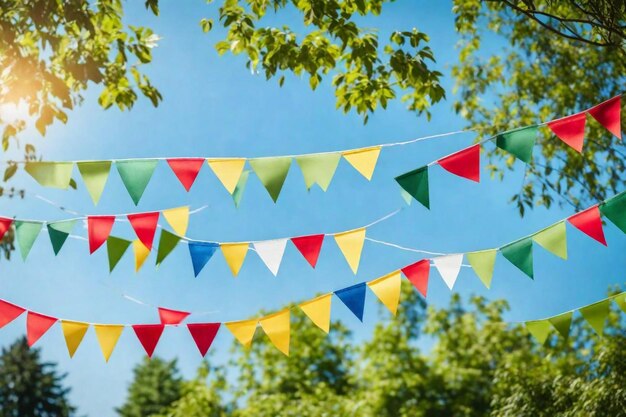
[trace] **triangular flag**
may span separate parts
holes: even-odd
[[[530,334],[536,339],[539,344],[543,345],[547,339],[548,336],[551,330],[550,324],[548,320],[537,320],[535,321],[529,321],[525,323],[527,329]]]
[[[69,354],[71,359],[82,341],[89,327],[88,323],[64,320],[61,320],[61,325],[66,344]]]
[[[30,311],[28,311],[27,314],[26,326],[27,328],[27,338],[28,346],[31,347],[57,322],[56,318],[44,315]]]
[[[233,275],[237,276],[242,266],[248,251],[249,243],[221,243],[220,246],[225,259]]]
[[[94,204],[97,205],[100,199],[110,173],[111,161],[94,161],[92,162],[78,162],[77,166],[87,190]]]
[[[249,161],[252,168],[272,198],[275,203],[279,196],[291,165],[291,157],[273,157],[271,158],[264,158],[252,159]]]
[[[151,358],[156,347],[163,332],[165,326],[162,324],[146,324],[142,325],[131,325],[138,339],[146,352],[147,356]]]
[[[253,246],[258,255],[275,277],[277,275],[284,253],[288,239],[279,239],[254,242]]]
[[[286,309],[284,310],[264,317],[259,320],[261,327],[275,347],[287,356],[289,356],[290,334],[290,309]]]
[[[580,312],[583,317],[591,326],[598,335],[602,337],[605,322],[608,315],[610,311],[610,299],[606,299],[579,309]]]
[[[403,189],[424,206],[429,209],[429,195],[428,172],[428,166],[425,166],[406,173],[395,178],[398,183]]]
[[[368,180],[371,180],[381,150],[381,146],[357,150],[343,152],[343,157],[362,175]]]
[[[0,329],[6,325],[14,320],[27,310],[23,308],[3,300],[0,300]]]
[[[221,323],[191,323],[187,325],[188,329],[202,356],[204,357],[208,351],[214,340],[220,327]]]
[[[334,292],[338,297],[350,310],[360,321],[363,321],[364,306],[366,293],[366,283],[360,283],[355,285],[345,288],[338,290]]]
[[[139,240],[134,240],[133,243],[133,249],[135,260],[135,272],[138,272],[143,265],[150,253],[150,250]]]
[[[488,290],[490,287],[493,275],[496,257],[497,253],[497,249],[492,249],[490,250],[479,251],[468,253],[466,254],[468,261],[476,274]]]
[[[188,244],[190,255],[192,262],[194,273],[194,275],[196,278],[207,263],[211,258],[215,252],[220,246],[219,244],[210,242],[199,242],[189,241]]]
[[[201,158],[173,158],[171,159],[166,159],[168,164],[187,192],[188,192],[196,179],[204,163],[205,159]]]
[[[238,208],[240,204],[249,176],[250,172],[249,170],[243,171],[235,188],[232,194],[232,197],[236,208]]]
[[[314,324],[326,333],[328,333],[330,329],[330,322],[331,308],[332,294],[326,294],[313,299],[299,304],[300,308]]]
[[[209,166],[220,181],[230,194],[233,194],[242,174],[246,160],[242,158],[237,158],[233,159],[222,159],[206,160]]]
[[[613,299],[621,310],[626,313],[626,293],[623,293],[616,295]]]
[[[561,335],[565,339],[567,339],[569,335],[570,327],[572,319],[572,312],[568,312],[553,317],[548,319],[548,320],[553,326]]]
[[[102,324],[95,324],[94,327],[99,344],[104,357],[107,363],[118,341],[121,334],[124,329],[124,325]]]
[[[121,259],[124,254],[132,242],[124,239],[112,236],[109,236],[106,242],[109,267],[110,272],[112,272]]]
[[[626,233],[626,193],[622,193],[605,201],[599,208],[602,214],[612,222],[616,226],[623,232]]]
[[[66,220],[46,224],[49,236],[55,255],[57,255],[64,244],[69,235],[75,226],[76,220]]]
[[[463,254],[450,254],[433,258],[433,262],[439,273],[446,284],[451,291],[456,281],[461,269],[463,258]]]
[[[39,184],[45,187],[49,187],[63,189],[67,189],[70,183],[73,166],[73,162],[27,162],[24,167],[25,171],[31,175]]]
[[[2,240],[2,239],[6,233],[10,228],[14,220],[10,218],[0,217],[0,240]]]
[[[116,166],[119,174],[125,186],[135,205],[138,204],[150,180],[159,160],[153,159],[147,160],[138,160],[116,161]]]
[[[396,315],[400,297],[401,283],[401,274],[399,270],[392,273],[376,279],[367,283],[370,289],[378,298],[390,311],[394,315]]]
[[[159,212],[151,212],[145,213],[129,214],[127,217],[136,234],[139,239],[148,249],[152,249],[152,246],[159,218]]]
[[[407,266],[401,269],[402,272],[413,285],[420,293],[423,297],[427,296],[428,285],[430,268],[430,262],[428,259],[424,259],[417,262]]]
[[[341,153],[327,153],[325,154],[315,154],[299,156],[295,158],[302,171],[307,189],[308,191],[315,184],[317,183],[323,191],[326,191],[333,177],[341,158]]]
[[[538,130],[537,126],[530,126],[503,133],[497,136],[496,141],[496,145],[500,148],[510,153],[525,163],[529,163],[532,157],[532,153]]]
[[[162,213],[168,223],[172,228],[174,232],[180,236],[185,236],[187,231],[189,219],[189,207],[187,206],[180,207],[164,210],[163,209]]]
[[[532,240],[531,236],[503,246],[500,250],[504,257],[515,266],[532,279],[534,279],[532,245]]]
[[[597,105],[589,110],[588,113],[597,121],[619,139],[621,139],[621,95],[619,95]]]
[[[365,228],[339,233],[334,235],[335,240],[345,258],[354,274],[356,274],[359,266],[361,254],[364,243],[366,232]]]
[[[181,323],[185,319],[191,314],[188,312],[180,311],[159,307],[158,306],[158,311],[161,324],[173,325],[177,325]]]
[[[476,182],[480,182],[480,145],[476,144],[468,148],[452,154],[437,161],[440,166],[449,172],[461,177],[469,179]]]
[[[565,220],[560,222],[541,231],[533,235],[532,239],[541,246],[555,255],[563,259],[567,259],[567,251],[566,228]]]
[[[87,220],[88,226],[89,249],[91,254],[101,247],[106,241],[111,231],[115,221],[115,216],[88,216]]]
[[[231,322],[224,323],[229,330],[233,335],[244,347],[248,348],[251,346],[255,331],[258,323],[258,319],[250,319],[252,320],[247,320]]]
[[[600,243],[607,246],[607,243],[604,234],[600,211],[597,205],[575,214],[566,219],[575,227]]]
[[[22,259],[25,261],[35,241],[39,235],[43,224],[39,222],[24,221],[16,220],[15,223],[15,232]]]
[[[180,237],[166,230],[162,229],[160,236],[159,242],[159,246],[157,252],[156,266],[160,265],[165,258],[171,253],[176,246],[180,240]]]
[[[586,117],[585,113],[579,113],[573,115],[552,121],[547,123],[548,126],[556,136],[568,145],[580,153],[583,148],[585,131]]]
[[[323,234],[317,234],[319,235],[314,235],[295,237],[290,239],[298,250],[314,269],[318,260],[321,249],[325,235]]]

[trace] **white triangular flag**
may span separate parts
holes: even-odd
[[[280,239],[264,241],[254,242],[253,247],[261,259],[272,273],[275,277],[277,275],[284,253],[288,239]]]
[[[448,286],[451,291],[453,287],[460,271],[463,259],[463,254],[452,254],[434,258],[433,261],[434,264],[447,286]]]

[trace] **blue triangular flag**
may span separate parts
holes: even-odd
[[[363,321],[363,316],[365,299],[366,291],[366,283],[361,283],[352,286],[335,291],[335,293],[339,298],[355,315],[360,321]]]
[[[215,252],[219,248],[219,244],[215,243],[205,242],[192,242],[188,242],[189,250],[192,261],[194,271],[194,275],[197,277],[203,268],[211,258]]]

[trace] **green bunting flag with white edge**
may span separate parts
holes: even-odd
[[[125,186],[135,205],[138,204],[153,174],[158,162],[155,158],[150,160],[132,160],[116,162],[116,166],[120,176]]]
[[[264,158],[250,159],[249,161],[250,165],[270,195],[274,202],[276,202],[279,196],[291,165],[291,157],[273,157],[271,158]]]
[[[110,272],[112,272],[121,259],[124,254],[132,242],[124,239],[112,236],[109,236],[106,242],[109,267]]]
[[[77,166],[87,190],[94,204],[97,205],[99,201],[110,173],[111,161],[93,161],[91,162],[78,162]]]
[[[542,247],[557,256],[563,259],[567,259],[566,221],[562,221],[541,231],[533,235],[532,239]]]
[[[76,223],[76,220],[66,220],[46,224],[49,236],[55,255],[58,255],[59,251],[60,251],[69,235],[72,231]]]
[[[70,183],[73,166],[73,162],[27,162],[24,167],[25,171],[31,175],[40,185],[47,187],[63,189],[67,189]]]
[[[160,236],[159,244],[157,253],[156,266],[160,265],[165,258],[170,254],[177,245],[180,240],[180,237],[164,229],[162,229]]]
[[[532,158],[532,153],[535,143],[538,131],[537,126],[531,126],[506,132],[498,135],[496,139],[496,145],[500,148],[510,153],[525,163],[529,163]]]
[[[409,172],[395,178],[395,179],[403,189],[424,206],[429,209],[429,195],[428,172],[428,166],[425,166]]]
[[[533,267],[532,238],[528,237],[503,246],[500,250],[504,257],[515,266],[532,279],[534,278]]]
[[[497,252],[497,249],[490,249],[492,250],[487,250],[468,253],[466,255],[468,261],[476,274],[487,288],[489,290],[492,279]]]
[[[297,163],[300,167],[303,174],[307,190],[310,190],[314,184],[318,184],[323,191],[326,191],[334,175],[342,155],[339,153],[330,153],[326,154],[316,154],[299,156],[295,158]]]
[[[40,233],[43,224],[39,222],[22,221],[16,220],[15,223],[15,229],[16,237],[22,258],[25,261],[35,241]]]

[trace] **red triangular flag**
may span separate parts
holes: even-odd
[[[90,254],[94,253],[99,248],[105,243],[112,229],[115,220],[115,216],[88,216],[88,233]]]
[[[579,113],[546,123],[555,135],[568,145],[580,153],[583,148],[585,131],[586,117],[585,113]]]
[[[596,120],[620,140],[621,138],[621,96],[616,96],[588,110],[588,113]]]
[[[58,319],[52,317],[29,311],[28,310],[27,317],[27,338],[28,346],[31,347],[48,331],[50,327],[56,323]]]
[[[0,240],[2,239],[5,234],[10,228],[13,222],[13,219],[2,217],[0,217]]]
[[[154,351],[163,332],[164,328],[164,324],[147,324],[143,325],[131,325],[137,337],[144,348],[149,358],[151,358]]]
[[[425,297],[427,296],[428,282],[429,278],[430,266],[430,262],[428,259],[424,259],[405,267],[401,269],[403,273],[421,294]]]
[[[168,159],[167,161],[172,170],[186,190],[189,191],[195,180],[205,161],[203,158],[174,158],[172,159]]]
[[[130,223],[140,241],[150,250],[151,250],[159,218],[159,212],[151,212],[147,213],[143,213],[131,214],[127,216]]]
[[[161,324],[177,325],[181,323],[184,319],[190,315],[190,313],[181,311],[174,310],[158,307],[158,311],[160,319]]]
[[[292,242],[313,268],[315,268],[321,249],[325,234],[320,234],[318,235],[311,235],[307,236],[295,237],[291,238]]]
[[[7,324],[11,322],[21,315],[25,310],[24,308],[18,306],[2,300],[0,300],[0,328],[4,327]]]
[[[439,160],[437,162],[441,167],[452,173],[461,177],[469,179],[479,183],[480,179],[480,145],[477,144],[470,147],[450,155]]]
[[[200,352],[203,357],[205,356],[213,341],[220,327],[220,323],[194,323],[192,324],[186,324],[189,330],[191,335],[195,342]]]
[[[569,217],[568,220],[571,224],[586,234],[607,247],[607,245],[603,231],[601,215],[597,205],[596,205]]]

